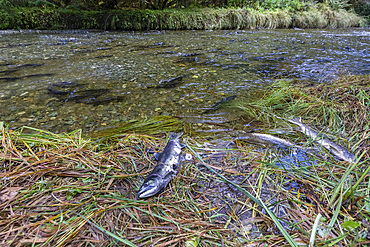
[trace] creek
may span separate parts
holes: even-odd
[[[14,128],[26,125],[59,133],[66,132],[81,128],[87,134],[107,128],[134,119],[143,119],[159,115],[179,116],[186,122],[194,123],[205,131],[221,132],[227,130],[219,126],[238,117],[237,111],[221,108],[222,104],[230,100],[242,100],[262,91],[276,79],[285,78],[311,81],[317,83],[322,83],[345,71],[356,74],[370,74],[370,31],[366,29],[352,29],[316,30],[280,30],[162,31],[128,32],[86,31],[77,30],[63,31],[0,31],[0,121],[4,121]]]

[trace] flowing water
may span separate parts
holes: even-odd
[[[0,31],[0,120],[10,124],[13,128],[26,125],[58,132],[66,132],[81,128],[86,134],[133,119],[140,119],[160,115],[181,116],[186,121],[199,124],[219,124],[236,118],[235,112],[218,107],[225,102],[244,98],[257,91],[263,91],[275,78],[294,78],[323,82],[340,71],[346,70],[356,74],[368,74],[370,70],[370,31],[365,29],[345,29],[341,30],[277,30],[217,31],[164,31],[126,32],[82,31]]]

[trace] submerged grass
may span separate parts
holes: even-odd
[[[94,138],[98,138],[103,140],[119,138],[123,134],[129,132],[129,133],[146,134],[153,135],[160,134],[166,132],[181,132],[185,130],[190,131],[190,126],[188,126],[180,119],[176,117],[166,116],[157,116],[143,120],[132,120],[128,122],[121,123],[119,126],[107,128],[108,129],[98,131],[91,136]]]
[[[368,117],[369,97],[368,76],[346,76],[331,84],[312,86],[296,85],[292,82],[280,81],[261,100],[246,103],[242,106],[251,116],[270,121],[277,116],[286,118],[301,115],[310,125],[329,126],[333,133],[339,133],[343,124],[348,131],[348,143],[360,151],[358,162],[351,164],[337,161],[330,155],[309,155],[306,161],[281,165],[285,153],[272,149],[262,149],[258,150],[238,140],[230,149],[213,146],[203,137],[192,136],[178,121],[169,118],[148,120],[143,123],[135,122],[121,126],[119,136],[105,133],[99,142],[82,137],[81,130],[65,134],[58,134],[27,127],[12,132],[0,122],[0,245],[5,246],[174,246],[264,246],[268,245],[289,246],[306,245],[310,243],[314,246],[350,246],[370,244],[370,210]],[[164,136],[159,130],[161,124],[175,130],[185,131],[182,141],[186,146],[182,152],[193,154],[193,160],[182,162],[179,174],[160,195],[147,200],[136,200],[136,194],[146,174],[156,165],[148,150],[162,151],[166,143]],[[142,127],[147,131],[152,131],[150,135],[137,131]],[[360,117],[365,119],[361,122],[352,120]]]

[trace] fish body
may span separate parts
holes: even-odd
[[[338,158],[345,161],[352,163],[355,162],[355,156],[347,150],[344,148],[325,138],[319,136],[317,132],[313,130],[302,122],[301,117],[296,118],[288,120],[288,121],[297,125],[300,127],[300,131],[312,139],[316,142],[321,145],[327,149]]]
[[[223,107],[224,106],[225,106],[229,103],[236,99],[237,97],[236,95],[232,95],[222,99],[216,103],[208,109],[202,113],[204,114],[208,114]]]
[[[247,141],[254,144],[269,145],[275,145],[289,147],[295,147],[295,144],[289,141],[272,135],[257,133],[247,133],[246,132],[245,137],[241,138]]]
[[[184,75],[180,76],[174,78],[171,78],[167,80],[163,80],[159,81],[159,85],[155,86],[149,86],[146,88],[158,88],[156,89],[163,88],[174,88],[183,82]]]
[[[156,166],[146,178],[144,182],[139,190],[137,197],[139,199],[150,197],[155,195],[164,189],[169,182],[176,176],[177,172],[176,170],[179,166],[181,149],[182,147],[179,141],[179,137],[180,137],[182,133],[171,138],[166,145],[162,153],[156,156],[158,161]]]

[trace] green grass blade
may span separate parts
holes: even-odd
[[[338,195],[340,190],[342,187],[342,186],[347,179],[350,174],[353,170],[353,169],[359,165],[359,162],[363,156],[364,156],[366,152],[363,152],[360,157],[358,157],[357,161],[351,164],[347,169],[343,175],[341,179],[337,185],[333,193],[329,203],[329,206],[335,206],[333,204]]]
[[[313,226],[311,235],[310,240],[310,246],[314,246],[316,233],[318,226],[320,222],[320,220],[322,216],[320,213],[319,213],[316,218]]]

